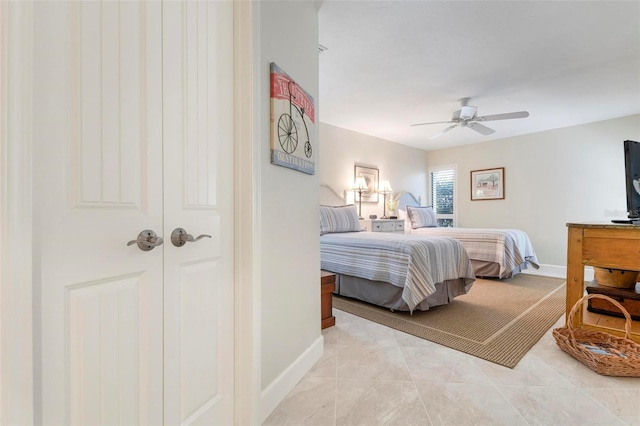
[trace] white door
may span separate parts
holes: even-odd
[[[231,70],[230,50],[226,61],[218,59],[218,44],[202,50],[208,38],[218,40],[217,29],[209,23],[216,13],[208,13],[196,22],[210,34],[204,39],[200,28],[194,53],[187,19],[200,4],[106,1],[102,2],[36,2],[34,6],[34,175],[36,266],[34,296],[41,306],[35,306],[36,365],[36,421],[48,424],[172,424],[217,421],[231,423],[233,359],[228,357],[233,344],[232,335],[231,251],[230,226],[231,190],[220,191],[222,184],[229,185],[230,139],[213,127],[217,120],[230,127],[231,115],[218,116],[203,89],[215,85],[211,64],[226,63]],[[155,231],[165,242],[147,252],[126,243],[137,238],[143,230]],[[171,244],[171,229],[182,226],[190,233],[213,235],[179,248]],[[208,198],[190,198],[195,187],[198,195],[205,189]],[[179,81],[162,74],[179,70]],[[191,173],[196,165],[198,172],[194,181]]]
[[[164,180],[165,208],[164,227],[165,245],[165,423],[170,424],[233,424],[233,319],[232,257],[233,225],[232,219],[233,193],[233,114],[233,2],[191,2],[165,2],[163,11],[164,81]],[[202,235],[209,235],[177,248],[170,241],[172,232],[179,227],[195,240]]]

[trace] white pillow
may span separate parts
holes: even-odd
[[[437,227],[437,220],[433,211],[432,207],[413,207],[407,206],[407,214],[411,221],[411,225],[413,229],[421,228],[426,227]]]
[[[397,213],[398,219],[400,219],[404,220],[404,228],[406,234],[411,233],[412,225],[411,221],[408,216],[406,210],[398,208]]]
[[[361,231],[361,229],[355,204],[337,207],[327,206],[320,206],[320,235],[328,233],[355,232]]]

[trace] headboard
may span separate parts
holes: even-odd
[[[393,199],[399,202],[398,207],[399,209],[406,210],[406,206],[421,206],[421,196],[416,197],[415,195],[410,192],[406,191],[401,191],[394,194]]]
[[[320,184],[320,205],[333,206],[338,206],[347,204],[347,199],[346,190],[342,191],[342,195],[328,185],[324,184]],[[393,194],[393,199],[399,202],[398,208],[402,209],[406,209],[406,206],[421,206],[421,196],[416,197],[413,193],[406,191],[401,191]]]
[[[339,193],[329,186],[324,184],[320,184],[320,205],[331,206],[340,206],[346,204],[346,191],[343,191],[343,196],[339,195]]]

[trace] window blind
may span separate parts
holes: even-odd
[[[436,214],[453,214],[454,210],[454,170],[441,170],[437,171],[431,172],[431,194],[432,198],[431,203]]]

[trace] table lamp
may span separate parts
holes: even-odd
[[[361,206],[362,192],[367,191],[368,187],[366,181],[364,177],[360,176],[355,179],[354,183],[351,188],[352,191],[358,192],[359,196],[359,207],[358,211],[359,219],[363,219],[362,215],[361,214]]]
[[[382,194],[383,194],[384,199],[383,206],[383,215],[380,219],[389,219],[386,215],[386,195],[392,193],[392,187],[390,186],[390,182],[387,180],[385,180],[381,182],[380,187],[378,192]]]

